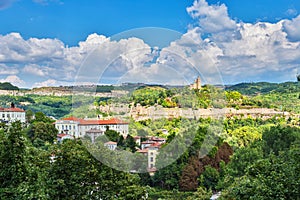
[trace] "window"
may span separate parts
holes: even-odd
[[[150,162],[153,162],[153,157],[150,157]]]
[[[62,130],[64,130],[64,125],[62,125]]]
[[[72,129],[70,124],[69,126],[69,130],[71,130]]]

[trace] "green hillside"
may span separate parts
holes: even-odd
[[[16,86],[15,86],[8,82],[2,82],[4,83],[0,83],[0,90],[18,90],[20,89]]]
[[[255,83],[241,83],[231,86],[227,87],[226,90],[233,91],[237,91],[244,95],[255,95],[259,94],[278,93],[289,93],[300,92],[300,83],[298,82],[294,82],[274,83],[262,82],[259,82]]]

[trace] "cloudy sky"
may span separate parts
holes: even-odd
[[[199,75],[205,83],[216,84],[232,84],[242,82],[249,82],[268,81],[273,82],[296,81],[295,76],[300,70],[300,0],[257,0],[249,1],[227,0],[178,0],[175,4],[174,0],[112,0],[108,1],[96,0],[83,1],[63,0],[0,0],[0,82],[7,81],[21,87],[33,87],[90,83],[113,84],[125,82],[138,82],[180,84],[187,84]]]

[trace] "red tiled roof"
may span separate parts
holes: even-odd
[[[148,172],[156,172],[157,171],[156,167],[152,167],[154,168],[148,168]]]
[[[165,138],[153,137],[152,136],[151,140],[156,141],[165,141],[166,139]]]
[[[63,119],[63,120],[74,121],[78,121],[82,120],[82,119],[71,116],[70,117],[64,118]]]
[[[103,144],[107,145],[117,145],[117,142],[110,141]]]
[[[148,149],[141,149],[143,150],[139,150],[136,152],[141,153],[147,153],[148,151]]]
[[[71,136],[73,135],[65,134],[58,134],[57,137],[61,138],[67,136]]]
[[[150,147],[160,147],[161,145],[161,143],[157,142],[152,144],[151,143]]]
[[[155,143],[155,141],[151,141],[147,140],[147,141],[142,142],[142,144],[151,144]]]
[[[15,108],[17,107],[13,108],[0,108],[0,111],[9,112],[25,112],[23,109],[19,108]]]
[[[79,122],[82,125],[107,125],[116,124],[114,125],[123,124],[128,124],[127,122],[114,118],[106,120],[102,120],[98,119],[94,120],[88,119],[82,119],[71,116],[72,117],[64,118],[63,120],[71,121],[75,121]]]

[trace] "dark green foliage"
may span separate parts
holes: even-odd
[[[36,122],[31,125],[30,124],[29,130],[27,134],[30,140],[33,141],[39,139],[40,141],[52,143],[56,140],[58,132],[58,131],[52,123],[40,122]]]
[[[116,131],[107,129],[105,132],[105,136],[107,137],[109,141],[118,142],[120,138],[120,134]]]
[[[182,164],[175,162],[166,167],[157,171],[152,179],[155,186],[159,186],[160,188],[170,190],[175,189],[179,189],[179,182],[181,171],[183,167],[183,164]]]
[[[268,130],[264,132],[262,138],[264,142],[263,150],[265,154],[275,153],[274,154],[279,156],[279,152],[288,150],[293,142],[298,141],[300,140],[300,132],[299,128],[292,127],[288,126],[283,126],[277,125],[279,126],[272,127]]]
[[[110,92],[113,90],[114,90],[114,86],[110,85],[97,85],[96,91],[95,92],[105,93]]]
[[[176,189],[170,190],[162,190],[151,188],[149,191],[149,199],[154,200],[163,199],[172,200],[187,199],[192,196],[193,196],[193,193],[191,192],[181,192]],[[189,199],[192,200],[196,200],[194,199]]]
[[[126,140],[126,147],[130,149],[130,151],[134,153],[135,151],[136,153],[136,149],[137,145],[134,139],[131,135],[127,135]]]
[[[300,130],[299,128],[280,125],[272,127],[263,133],[262,141],[258,141],[248,147],[239,149],[234,155],[230,163],[225,170],[225,175],[223,181],[219,182],[219,187],[224,188],[221,199],[299,199],[300,193],[299,187],[300,183],[300,178],[299,174],[300,166],[299,162],[300,148]]]
[[[0,159],[1,163],[0,168],[0,199],[16,199],[21,197],[19,196],[24,185],[28,180],[29,173],[28,164],[28,153],[26,149],[27,143],[26,138],[23,131],[22,132],[22,127],[20,122],[15,122],[9,127],[8,132],[0,131]]]
[[[205,169],[200,178],[201,182],[200,184],[203,184],[203,186],[210,189],[214,191],[215,190],[220,177],[219,171],[216,169],[210,166],[206,166]]]
[[[0,90],[18,90],[20,89],[16,86],[15,86],[8,82],[3,82],[5,83],[0,83]]]
[[[262,160],[257,161],[247,169],[245,176],[243,176],[235,181],[233,185],[227,189],[223,196],[227,199],[270,199],[299,199],[300,193],[299,187],[300,183],[299,182],[300,178],[299,171],[300,170],[299,159],[297,160],[294,158],[299,157],[299,146],[297,152],[288,152],[279,156],[271,155],[267,158]]]
[[[226,90],[233,91],[237,91],[245,95],[254,95],[258,93],[265,94],[272,92],[288,93],[295,92],[300,92],[299,86],[297,82],[274,83],[263,82],[259,82],[255,83],[242,83],[227,87]]]

